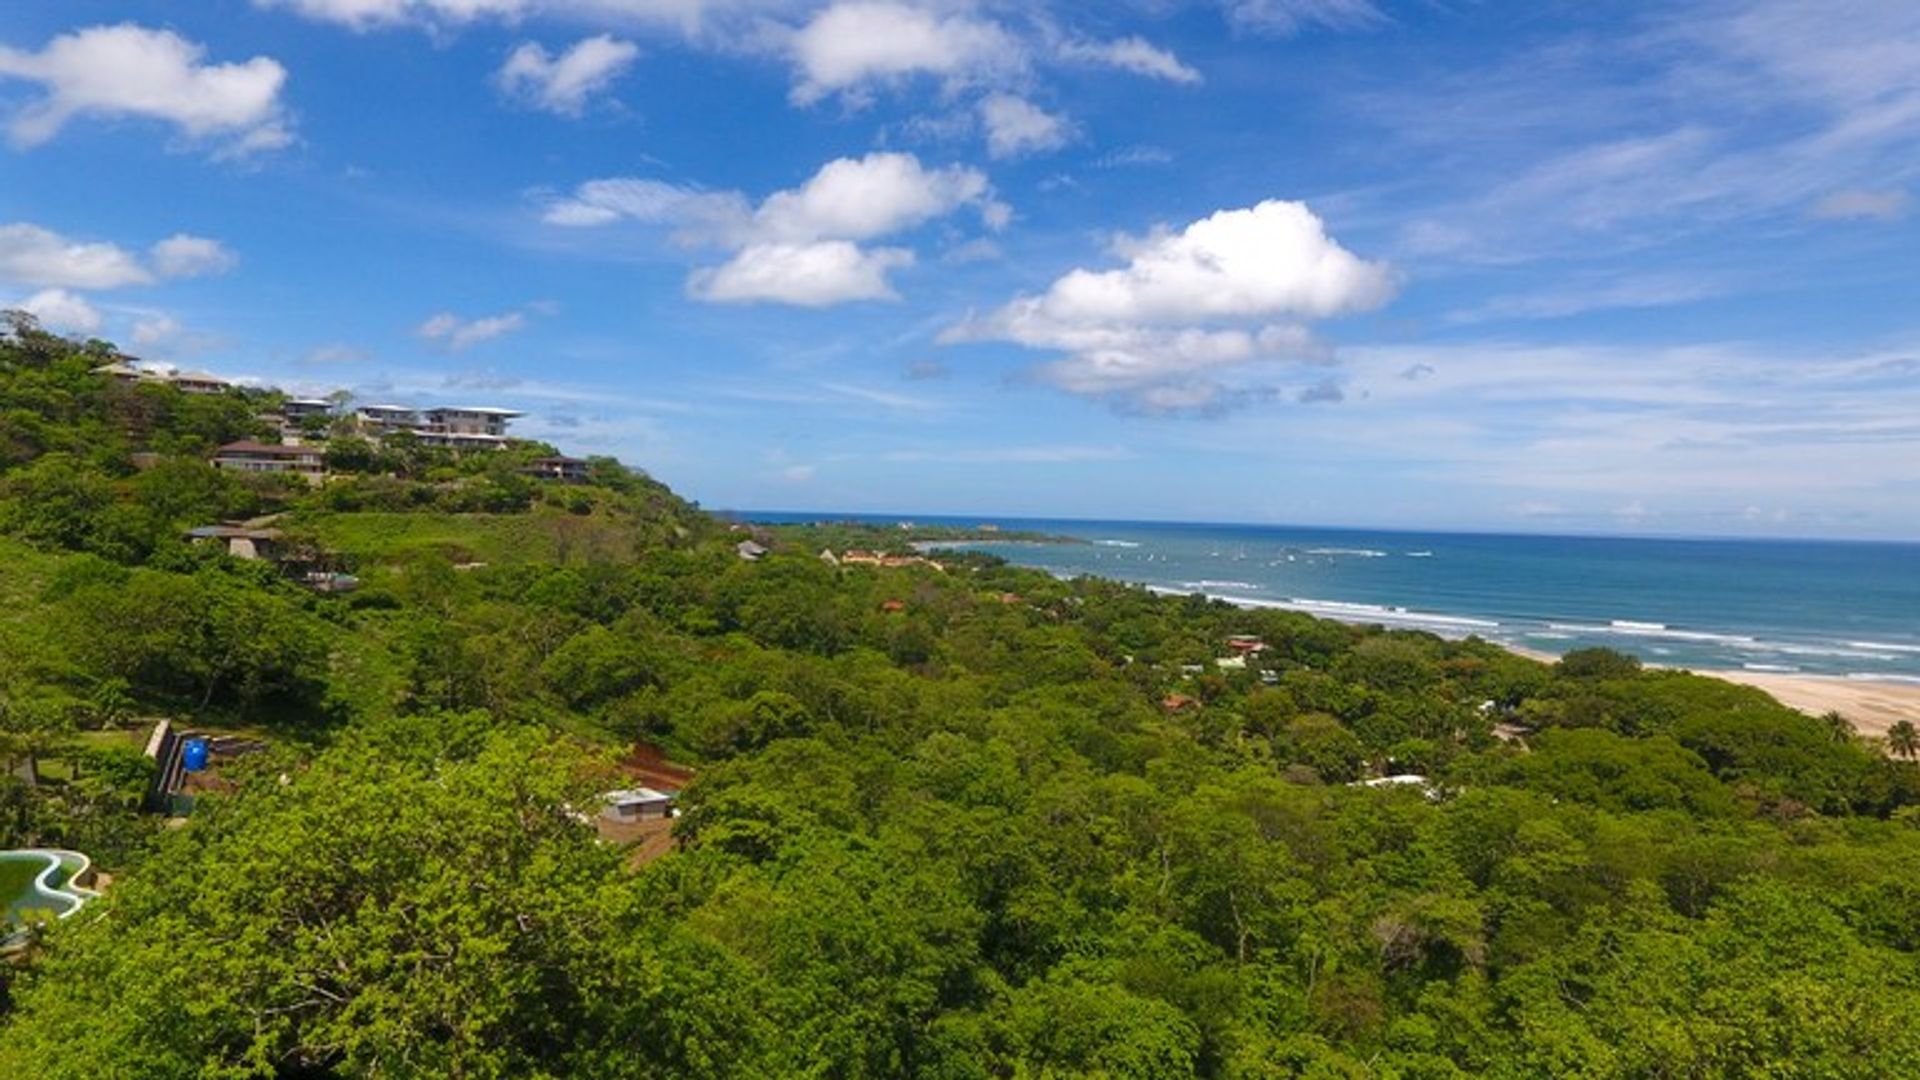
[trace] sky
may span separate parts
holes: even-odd
[[[615,454],[710,508],[1241,522],[1574,533],[1920,539],[1920,5],[1889,0],[1686,0],[1657,4],[1480,0],[193,0],[11,0],[0,7],[0,306],[25,307],[53,330],[110,339],[148,362],[369,402],[524,408],[515,431],[577,454]]]

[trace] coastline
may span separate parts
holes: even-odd
[[[1568,637],[1588,629],[1601,639],[1569,645],[1602,645],[1640,656],[1647,668],[1680,670],[1760,689],[1784,705],[1813,716],[1839,711],[1863,737],[1882,737],[1894,723],[1905,720],[1920,724],[1920,679],[1903,671],[1869,674],[1859,670],[1819,672],[1741,668],[1734,656],[1661,656],[1670,650],[1636,648],[1626,640],[1639,631],[1683,645],[1705,642],[1747,643],[1760,655],[1833,652],[1837,657],[1855,649],[1867,660],[1884,661],[1893,657],[1866,653],[1920,652],[1904,638],[1888,638],[1901,644],[1877,644],[1871,640],[1836,639],[1832,644],[1789,639],[1755,642],[1756,630],[1711,631],[1691,626],[1680,616],[1674,629],[1653,619],[1675,618],[1673,613],[1653,612],[1632,623],[1589,615],[1592,626],[1543,623],[1548,629],[1569,631],[1541,636]],[[1238,581],[1197,580],[1178,584],[1142,581],[1123,568],[1026,563],[1062,578],[1087,574],[1134,585],[1160,595],[1199,595],[1245,608],[1288,610],[1336,621],[1434,633],[1444,637],[1479,636],[1508,651],[1544,663],[1557,663],[1561,653],[1511,641],[1518,627],[1487,617],[1473,617],[1392,604],[1276,596],[1271,598],[1244,595],[1264,585]],[[1132,548],[1140,543],[1079,538],[1084,543]],[[984,549],[1019,546],[1000,539],[972,541]],[[1384,558],[1392,553],[1382,550],[1347,553]],[[1201,564],[1190,571],[1197,575],[1212,568]]]
[[[1904,719],[1920,726],[1920,685],[1833,675],[1794,674],[1735,670],[1688,669],[1694,673],[1764,690],[1784,705],[1816,717],[1833,710],[1847,719],[1861,736],[1883,737],[1894,723]]]
[[[1836,711],[1852,723],[1859,735],[1883,738],[1892,724],[1904,719],[1920,725],[1920,684],[1819,674],[1763,672],[1738,669],[1675,667],[1647,665],[1652,670],[1677,670],[1763,690],[1782,704],[1812,716]],[[1546,663],[1558,662],[1559,655],[1537,649],[1496,642],[1509,652]]]

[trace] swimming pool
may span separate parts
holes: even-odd
[[[0,915],[0,942],[10,939],[30,924],[70,916],[98,894],[76,883],[86,880],[91,871],[90,859],[82,853],[67,850],[34,848],[0,852],[0,903],[4,903],[4,913]]]

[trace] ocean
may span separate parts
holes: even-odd
[[[1654,539],[1404,532],[1272,526],[992,519],[1001,528],[1077,538],[1078,544],[987,542],[958,544],[1061,576],[1095,575],[1178,593],[1199,593],[1247,606],[1293,609],[1329,618],[1484,639],[1549,652],[1604,645],[1664,666],[1830,675],[1920,684],[1920,544],[1780,540]],[[769,523],[826,520],[899,521],[892,516],[770,513],[745,515]],[[974,526],[981,518],[918,517],[920,524]]]

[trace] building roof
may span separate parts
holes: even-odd
[[[212,383],[228,384],[228,380],[214,374],[202,371],[187,371],[183,372],[175,372],[171,377],[173,381],[203,382]]]
[[[262,529],[223,525],[212,525],[193,528],[187,531],[186,536],[196,539],[222,539],[279,540],[283,534],[277,529]]]
[[[447,413],[454,412],[469,413],[507,418],[516,418],[524,416],[523,412],[514,410],[490,407],[472,406],[441,406],[424,410],[429,413]]]
[[[285,405],[316,406],[329,408],[333,407],[333,402],[327,399],[287,398]]]
[[[312,446],[292,446],[273,444],[265,444],[248,440],[244,440],[222,445],[215,456],[227,454],[246,454],[295,457],[320,456],[323,452],[320,448]]]
[[[390,404],[372,404],[358,407],[357,411],[362,414],[373,413],[402,413],[411,414],[416,413],[420,410],[410,406]]]
[[[602,796],[605,802],[616,805],[624,803],[643,802],[671,801],[674,796],[648,787],[631,788],[609,792]]]

